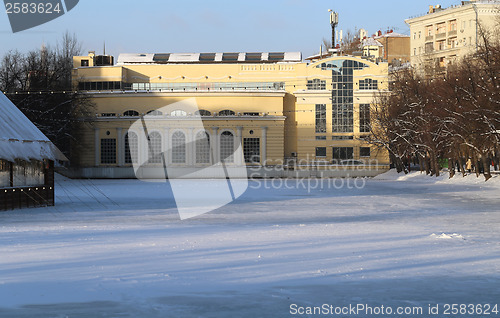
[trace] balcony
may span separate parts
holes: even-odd
[[[443,39],[445,39],[447,34],[445,33],[447,32],[444,32],[436,34],[436,40]]]
[[[449,37],[456,36],[457,34],[457,30],[452,30],[454,31],[449,31],[448,34]]]

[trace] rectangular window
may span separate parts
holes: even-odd
[[[420,31],[419,30],[418,37],[420,40],[421,36],[422,32]]]
[[[453,21],[449,21],[449,26],[448,31],[456,31],[457,29],[457,20],[451,20]]]
[[[316,147],[316,157],[326,157],[326,147]]]
[[[127,133],[125,137],[125,164],[130,164],[137,163],[138,161],[138,148],[139,150],[138,138],[136,134],[134,133]]]
[[[116,164],[116,139],[110,138],[104,138],[106,139],[101,139],[101,152],[100,156],[101,160],[101,164]]]
[[[244,158],[246,163],[259,163],[260,161],[260,138],[244,138],[243,145]]]
[[[332,140],[353,140],[354,138],[354,136],[332,136]]]
[[[446,48],[446,42],[445,40],[441,40],[436,42],[436,46],[437,50],[442,51],[440,50],[445,50]]]
[[[437,23],[436,30],[436,34],[439,34],[446,33],[446,23],[439,23],[438,25]]]
[[[353,148],[351,147],[333,147],[333,159],[336,160],[342,160],[353,159]]]
[[[1,160],[0,158],[0,187],[10,187],[10,163],[5,160]]]
[[[83,59],[85,60],[81,60],[81,66],[84,67],[88,67],[89,65],[89,60]]]
[[[360,147],[360,157],[370,157],[371,155],[371,151],[370,147]]]
[[[262,57],[262,53],[246,53],[246,61],[261,61]]]
[[[434,51],[434,44],[431,42],[429,42],[425,44],[425,53],[430,53]]]
[[[316,140],[326,140],[326,136],[316,136]]]
[[[215,53],[201,53],[199,58],[200,62],[211,62],[215,60]]]
[[[374,90],[378,89],[378,82],[377,80],[373,80],[369,78],[367,78],[367,79],[359,81],[359,89],[362,90]]]
[[[246,116],[259,116],[259,112],[244,112],[243,115]]]
[[[360,132],[370,132],[370,104],[360,104],[359,107],[359,117],[360,121],[359,126],[360,128]]]
[[[428,25],[428,27],[427,25],[425,31],[426,36],[432,36],[433,34],[433,27],[432,25]]]
[[[17,161],[13,164],[13,186],[16,187],[20,187],[27,186],[26,171],[26,163],[27,162],[15,160]]]
[[[307,83],[307,89],[310,90],[326,90],[326,80],[314,79],[312,80],[308,80]]]
[[[269,61],[279,61],[284,59],[285,55],[285,53],[281,53],[281,52],[279,53],[269,53],[268,58]]]
[[[353,102],[354,98],[353,89],[354,82],[353,77],[354,70],[362,69],[362,67],[357,61],[345,60],[336,62],[338,68],[332,68],[332,83],[335,87],[335,89],[332,88],[332,132],[336,133],[353,132]]]
[[[316,129],[315,128],[316,133],[326,133],[326,104],[316,104],[315,108],[315,115],[316,115],[315,119],[315,123]]]
[[[238,61],[239,55],[239,53],[223,53],[222,60],[225,61]]]
[[[344,105],[333,105],[333,112],[332,116],[333,121],[332,126],[333,132],[353,132],[353,104],[346,104]]]
[[[414,52],[413,55],[416,56],[417,54],[417,50],[418,49],[414,48]]]
[[[455,48],[457,46],[458,42],[457,38],[455,37],[453,38],[449,38],[448,41],[448,47],[451,48]]]

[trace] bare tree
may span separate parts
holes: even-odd
[[[487,181],[491,176],[490,168],[493,161],[498,166],[500,115],[500,44],[497,38],[482,29],[480,45],[476,53],[471,54],[449,66],[446,72],[434,73],[432,77],[427,76],[421,77],[411,69],[404,69],[392,74],[393,80],[390,94],[379,94],[376,100],[372,124],[372,134],[368,141],[377,146],[387,149],[399,172],[407,170],[403,164],[409,158],[414,158],[420,162],[421,169],[432,175],[440,175],[440,161],[447,159],[451,178],[455,175],[456,168],[465,176],[465,162],[470,159],[473,164],[475,172],[478,176],[482,173]]]
[[[66,154],[70,156],[70,145],[79,139],[77,126],[79,125],[81,118],[92,118],[93,106],[89,99],[73,91],[71,77],[73,66],[72,60],[74,55],[81,55],[81,46],[74,35],[65,32],[61,41],[54,48],[48,46],[22,54],[17,51],[11,51],[4,55],[0,63],[0,88],[41,131],[60,149]]]

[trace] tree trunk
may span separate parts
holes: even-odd
[[[474,158],[473,162],[475,163],[474,167],[475,173],[477,178],[479,178],[480,174],[480,167],[479,162],[480,164],[480,158],[479,160],[476,156],[472,157]]]
[[[425,164],[423,159],[421,155],[417,155],[419,163],[420,172],[423,173],[424,171],[424,166]]]
[[[466,175],[466,171],[464,165],[463,158],[460,156],[459,155],[458,162],[459,166],[459,170],[462,174],[464,178]]]
[[[441,176],[440,175],[440,168],[435,151],[431,151],[430,155],[431,165],[432,175],[434,175],[437,177]]]
[[[450,157],[448,160],[449,160],[449,166],[448,164],[449,173],[449,177],[450,179],[454,177],[455,173],[455,161],[454,159]]]
[[[426,155],[424,160],[425,164],[425,170],[427,175],[430,175],[431,173],[430,163],[430,159],[428,155]]]
[[[490,168],[491,160],[485,155],[482,156],[482,161],[484,168],[484,173],[485,181],[488,181],[492,176],[490,170]]]

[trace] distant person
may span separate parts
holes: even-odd
[[[466,163],[466,169],[470,174],[472,170],[472,162],[470,157],[469,157]]]

